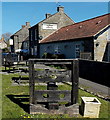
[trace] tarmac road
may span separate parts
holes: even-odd
[[[98,94],[98,95],[110,98],[110,88],[106,86],[93,82],[85,79],[79,78],[79,86],[88,90],[91,92]]]

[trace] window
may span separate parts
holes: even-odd
[[[66,45],[63,47],[67,49],[68,47],[68,45]]]
[[[60,54],[60,50],[59,46],[55,46],[55,50],[54,53],[56,54]]]
[[[25,42],[23,42],[23,49],[26,49],[27,47],[27,43]]]
[[[35,54],[33,52],[33,48],[31,48],[31,55]]]
[[[34,53],[35,51],[34,55],[37,55],[37,46],[34,46]]]
[[[75,58],[80,58],[80,46],[81,45],[77,44],[75,46]]]
[[[48,46],[47,49],[50,49],[51,47],[52,46]]]
[[[44,50],[45,54],[47,52],[47,48],[45,46]]]
[[[35,40],[37,40],[37,29],[35,29]]]
[[[32,33],[33,33],[31,29],[31,42],[32,40]]]

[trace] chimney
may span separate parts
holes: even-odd
[[[50,13],[46,13],[46,18],[50,17],[52,15]]]
[[[22,25],[22,28],[26,27],[24,26],[26,25]]]
[[[62,6],[58,6],[57,8],[57,12],[64,12],[64,7]]]
[[[26,26],[30,27],[30,22],[26,22]]]

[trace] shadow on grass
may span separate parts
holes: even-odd
[[[25,112],[29,113],[29,95],[15,95],[9,94],[11,95],[6,95],[10,100],[20,106]]]
[[[18,83],[18,84],[23,82],[28,83],[29,83],[29,77],[12,77],[12,80],[17,83]]]
[[[2,72],[7,72],[7,73],[11,71],[9,69],[7,70],[2,70]]]
[[[15,73],[15,70],[18,70],[16,69],[12,70],[14,69],[9,69],[7,70],[2,70],[2,72],[13,73]]]

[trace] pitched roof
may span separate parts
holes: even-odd
[[[11,39],[13,36],[20,34],[18,33],[21,32],[24,28],[28,29],[32,26],[28,26],[26,21],[26,25],[22,25],[22,28],[18,30],[18,31],[11,35]],[[29,23],[29,22],[28,21],[28,23]]]
[[[107,14],[100,16],[87,20],[77,23],[75,23],[75,24],[64,27],[61,28],[46,38],[40,41],[40,43],[46,43],[51,42],[68,40],[72,40],[76,39],[81,38],[91,37],[98,33],[99,31],[103,29],[108,25],[110,24],[110,21],[108,20],[110,16],[110,12],[109,14]]]
[[[11,37],[15,35],[19,35],[17,34],[23,29],[21,29],[19,30],[13,34],[12,33]]]

